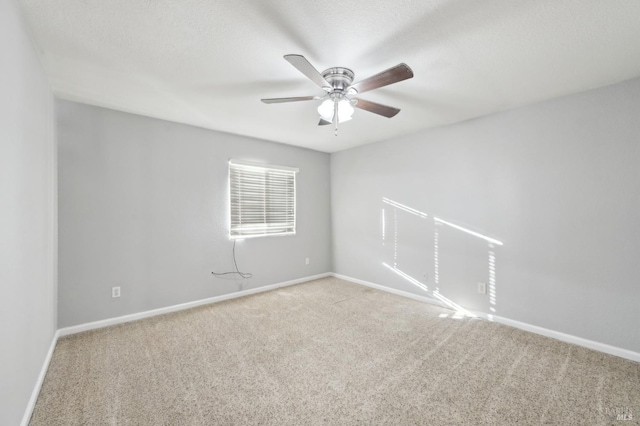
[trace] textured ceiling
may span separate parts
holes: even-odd
[[[571,93],[589,89],[640,76],[640,0],[405,0],[392,2],[377,0],[336,1],[280,0],[276,1],[224,0],[20,0],[54,91],[57,97],[223,131],[332,152]],[[413,68],[415,78],[364,94],[362,98],[401,108],[401,112],[391,120],[357,109],[352,120],[341,125],[337,138],[329,126],[318,127],[317,101],[266,105],[259,98],[287,96],[320,95],[324,92],[283,59],[284,54],[302,54],[320,71],[336,65],[354,69],[357,81],[404,61]]]

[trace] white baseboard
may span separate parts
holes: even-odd
[[[48,351],[39,374],[24,414],[21,422],[21,426],[28,426],[38,397],[52,357],[60,333],[56,331],[53,337]]]
[[[518,321],[494,315],[490,317],[487,313],[469,310],[473,314],[484,319],[492,321],[523,330],[587,348],[634,361],[640,363],[640,353],[598,342],[541,327]],[[339,274],[332,273],[331,276],[358,284],[419,301],[437,305],[451,310],[451,308],[433,297],[421,296],[395,289],[382,285]]]
[[[331,276],[348,281],[383,291],[419,301],[423,302],[437,305],[441,307],[447,308],[451,309],[449,307],[437,299],[427,296],[422,296],[407,292],[399,290],[389,287],[358,279],[340,274],[332,273]]]
[[[571,335],[522,322],[494,315],[493,321],[523,330],[548,337],[594,350],[634,361],[640,363],[640,353],[598,342]],[[488,315],[485,313],[473,312],[486,319]]]
[[[86,331],[128,322],[164,314],[188,309],[199,306],[223,301],[254,294],[268,291],[283,287],[289,286],[304,282],[331,276],[330,272],[316,275],[305,277],[288,281],[246,290],[180,304],[127,315],[58,329],[58,333],[60,337]]]

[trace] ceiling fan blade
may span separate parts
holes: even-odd
[[[363,93],[375,89],[399,82],[413,77],[414,76],[413,72],[409,66],[403,63],[400,64],[395,66],[363,80],[351,86],[354,89],[359,93]]]
[[[330,121],[325,120],[322,118],[321,118],[318,124],[319,126],[332,124],[332,122]]]
[[[384,116],[388,118],[392,118],[400,112],[400,109],[392,107],[361,99],[357,99],[357,102],[354,106],[361,109],[380,115]]]
[[[297,97],[277,98],[273,98],[261,99],[262,102],[267,104],[276,103],[292,102],[301,101],[305,101],[309,100],[320,99],[319,97],[313,96],[305,96],[303,97]]]
[[[308,61],[304,56],[295,54],[290,54],[283,57],[302,73],[315,83],[322,88],[328,87],[330,88],[331,86],[324,78]]]

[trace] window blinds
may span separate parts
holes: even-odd
[[[295,234],[295,175],[298,169],[288,167],[265,165],[235,160],[230,160],[229,164],[230,186],[230,238],[245,238],[272,235],[278,235]]]

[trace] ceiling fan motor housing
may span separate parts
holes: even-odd
[[[347,68],[343,67],[333,67],[326,70],[322,73],[323,78],[331,85],[331,89],[330,93],[337,92],[343,95],[346,94],[347,89],[351,86],[355,75],[353,71]]]

